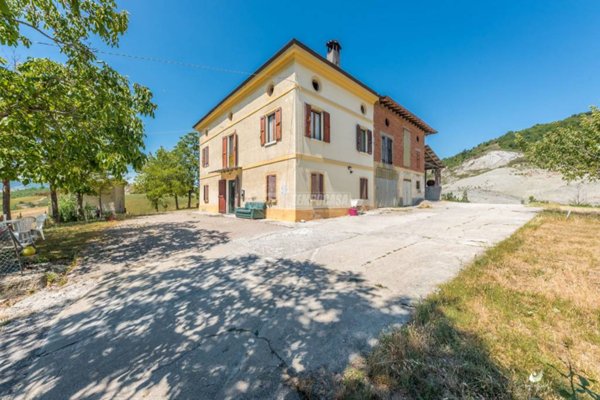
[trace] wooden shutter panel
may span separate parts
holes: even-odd
[[[206,166],[205,163],[206,160],[205,153],[206,155],[205,148],[202,149],[201,160],[201,166],[204,167]]]
[[[360,198],[363,199],[368,199],[368,179],[366,178],[360,178]]]
[[[372,131],[370,130],[368,130],[367,133],[368,147],[367,145],[368,154],[372,154]]]
[[[210,166],[209,165],[209,148],[208,146],[205,148],[206,152],[206,167]]]
[[[226,136],[222,138],[222,167],[225,168],[228,166],[227,159],[227,138]]]
[[[311,136],[311,105],[307,103],[305,103],[305,136],[310,138]]]
[[[238,165],[238,137],[237,133],[234,133],[233,136],[234,143],[233,144],[234,160],[234,164],[233,166],[237,167]]]
[[[261,146],[264,146],[265,145],[266,137],[266,130],[265,132],[266,126],[266,120],[265,116],[262,116],[260,119],[260,140]]]
[[[323,174],[318,174],[319,186],[319,199],[324,199],[324,189]]]
[[[278,108],[275,113],[275,137],[276,141],[281,141],[282,139],[282,109]]]
[[[362,145],[362,140],[361,129],[360,125],[357,124],[356,127],[356,149],[357,151],[361,151]]]
[[[330,114],[327,112],[323,111],[323,118],[324,134],[323,138],[324,142],[329,143],[330,143]]]
[[[311,173],[311,199],[315,199],[316,197],[317,184],[316,177],[317,174],[313,173]]]

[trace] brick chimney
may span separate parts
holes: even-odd
[[[331,40],[326,43],[327,49],[327,60],[334,64],[338,66],[340,66],[340,57],[341,47],[340,43],[336,40]]]

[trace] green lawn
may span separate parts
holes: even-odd
[[[373,352],[347,369],[337,394],[342,398],[520,398],[524,399],[541,398],[597,399],[600,391],[600,279],[600,215],[573,214],[567,219],[565,213],[545,211],[508,239],[487,251],[451,281],[416,307],[413,321],[404,327],[383,335]]]

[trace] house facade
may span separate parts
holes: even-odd
[[[424,144],[426,135],[435,132],[411,113],[405,114],[371,89],[339,67],[340,45],[334,41],[329,41],[327,59],[293,39],[228,96],[193,126],[200,134],[200,211],[232,214],[236,208],[250,201],[267,202],[266,218],[295,221],[346,215],[350,206],[357,203],[366,208],[413,203],[424,196]],[[402,186],[410,179],[410,200],[407,187]],[[396,179],[396,188],[390,183]],[[405,148],[409,155],[403,155]]]

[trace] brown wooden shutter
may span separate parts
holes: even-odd
[[[270,200],[276,200],[276,175],[267,175],[266,180],[266,189],[267,193],[266,195],[267,201]]]
[[[327,112],[323,111],[323,118],[324,134],[323,138],[324,142],[329,143],[330,143],[330,114]]]
[[[227,136],[224,136],[222,139],[222,167],[225,168],[228,166],[227,159]]]
[[[233,166],[237,167],[238,165],[238,137],[237,133],[234,133],[233,136],[234,143],[233,144],[234,160],[234,164]]]
[[[201,166],[203,167],[207,166],[205,164],[205,160],[206,156],[205,158],[206,151],[205,153],[205,148],[202,149],[201,160]]]
[[[208,146],[205,148],[206,152],[206,167],[210,166],[209,165],[209,148]]]
[[[262,116],[260,119],[260,140],[261,146],[264,146],[265,145],[266,137],[266,130],[265,132],[266,126],[266,120],[265,116]]]
[[[366,178],[360,178],[360,198],[363,199],[368,199],[368,179]]]
[[[318,174],[319,182],[319,199],[324,199],[324,189],[323,174]]]
[[[305,103],[305,136],[310,138],[311,136],[311,105],[307,103]]]
[[[315,199],[316,197],[317,184],[316,177],[317,174],[315,173],[311,173],[311,199]]]
[[[276,141],[281,141],[282,139],[282,110],[283,109],[279,108],[275,111],[275,137]]]
[[[367,146],[368,154],[372,154],[372,131],[370,130],[367,131],[367,136],[368,144]]]
[[[356,149],[357,151],[361,151],[362,145],[362,137],[360,124],[359,126],[357,123],[356,128]]]

